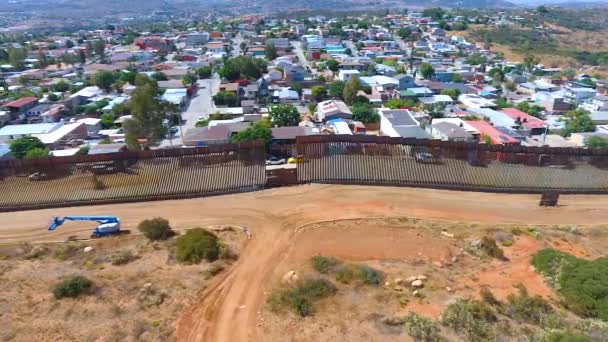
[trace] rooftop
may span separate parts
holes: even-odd
[[[518,140],[508,135],[501,132],[489,123],[485,121],[481,120],[475,121],[464,121],[468,124],[484,135],[490,137],[493,144],[518,144],[519,142]]]
[[[84,124],[79,122],[75,123],[66,124],[50,132],[46,133],[38,134],[33,134],[41,140],[43,144],[53,144],[65,137]]]
[[[25,97],[5,104],[5,107],[20,108],[22,107],[38,101],[39,100],[35,97]]]
[[[537,118],[526,113],[514,108],[505,108],[500,111],[505,114],[514,120],[520,119],[523,127],[530,129],[535,129],[544,128],[548,125],[542,120]]]
[[[40,123],[36,124],[31,124],[9,125],[0,128],[0,136],[20,135],[43,134],[48,133],[56,129],[62,125],[61,123]]]
[[[409,110],[382,110],[381,112],[384,117],[394,126],[418,126],[418,122],[414,118]]]
[[[440,123],[433,124],[431,128],[438,130],[450,138],[469,138],[470,135],[464,128],[452,123],[448,122],[438,122]]]

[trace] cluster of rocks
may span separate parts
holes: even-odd
[[[416,276],[411,276],[405,279],[401,278],[396,278],[394,282],[395,286],[394,285],[393,289],[398,292],[404,292],[408,286],[412,291],[412,295],[416,297],[419,293],[419,290],[423,288],[427,278],[425,275],[418,275]],[[385,284],[387,288],[391,286],[391,284],[388,280]]]

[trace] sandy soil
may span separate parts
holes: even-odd
[[[229,267],[229,261],[204,262],[194,265],[177,264],[173,251],[174,240],[149,242],[142,236],[118,237],[65,244],[45,244],[41,246],[30,246],[25,244],[0,246],[0,327],[0,341],[175,341],[175,323],[182,312],[197,300],[199,291],[205,287],[212,277],[208,270],[219,265]],[[52,294],[53,285],[61,279],[71,275],[85,276],[94,282],[94,287],[89,295],[75,299],[65,298],[57,301]],[[216,233],[236,254],[246,240],[245,235],[237,229]],[[122,265],[114,265],[111,261],[112,256],[120,252],[131,252],[134,260]],[[45,252],[34,258],[24,258],[30,248],[44,248]],[[85,246],[94,247],[93,251],[84,253]]]
[[[559,208],[538,208],[539,196],[456,192],[403,188],[347,186],[307,185],[305,186],[209,198],[69,208],[0,214],[3,226],[0,232],[0,243],[23,241],[61,241],[71,236],[87,237],[91,229],[91,224],[67,224],[54,233],[45,232],[46,223],[52,215],[106,214],[120,216],[125,228],[132,230],[141,219],[157,216],[168,218],[176,228],[217,224],[231,224],[249,227],[254,236],[230,270],[217,277],[201,295],[199,301],[183,314],[177,325],[177,339],[183,341],[232,341],[263,340],[264,330],[259,324],[259,314],[271,285],[271,280],[276,278],[293,248],[297,230],[315,231],[309,228],[320,221],[372,217],[407,217],[424,219],[473,222],[484,224],[565,224],[588,225],[608,222],[608,196],[561,196]],[[400,251],[397,246],[386,248],[382,240],[369,240],[375,248],[370,248],[362,241],[354,239],[352,245],[366,247],[365,255],[352,248],[336,249],[337,254],[356,259],[384,253],[389,259],[411,251]],[[312,237],[306,237],[300,242],[309,248],[309,253],[296,251],[294,259],[303,258],[308,254],[320,252],[313,240],[321,240],[330,249],[349,244],[338,244],[339,234],[334,232],[316,237],[314,231]],[[394,235],[395,239],[416,239],[412,232],[385,232]],[[465,229],[453,232],[466,236]]]

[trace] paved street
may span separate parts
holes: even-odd
[[[241,52],[240,44],[245,41],[239,32],[232,40],[232,50],[231,54],[233,58],[234,57],[241,55],[242,50]]]
[[[350,49],[352,53],[352,56],[355,57],[359,56],[358,50],[355,44],[350,40],[343,40],[342,42],[345,47]]]
[[[163,140],[158,147],[160,147],[178,146],[182,146],[181,133],[185,133],[189,128],[195,127],[199,117],[207,118],[210,114],[214,113],[216,109],[213,102],[212,97],[217,92],[220,82],[219,75],[215,74],[213,78],[200,80],[198,82],[199,87],[196,95],[192,98],[186,111],[182,113],[182,119],[185,123],[180,127],[181,131],[179,131],[174,135],[172,141],[168,139]]]
[[[301,63],[305,66],[310,67],[310,64],[306,57],[306,55],[303,49],[302,44],[301,42],[296,41],[292,41],[291,44],[292,45],[297,56]]]

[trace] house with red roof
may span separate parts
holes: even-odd
[[[530,115],[524,112],[514,108],[505,108],[500,111],[514,120],[521,123],[521,127],[525,130],[530,131],[530,135],[540,135],[544,133],[546,129],[547,125],[544,121],[540,119]]]
[[[487,139],[490,139],[491,144],[506,145],[517,145],[520,143],[519,140],[511,136],[500,131],[492,125],[486,121],[482,120],[478,120],[474,121],[465,121],[465,123],[472,127],[479,132],[481,139],[479,140],[483,142]]]
[[[24,117],[26,111],[34,107],[39,103],[39,99],[35,97],[25,97],[5,104],[4,107],[10,114],[12,120]]]

